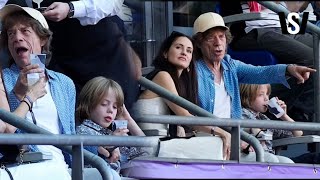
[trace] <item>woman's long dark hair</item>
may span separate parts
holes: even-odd
[[[168,61],[164,56],[165,53],[167,53],[173,43],[177,38],[181,37],[185,37],[187,38],[194,44],[192,39],[188,36],[182,33],[173,31],[171,35],[164,40],[156,57],[153,62],[153,66],[156,67],[154,71],[158,72],[160,71],[164,71],[168,72],[171,76],[175,84],[178,94],[182,97],[196,104],[198,103],[197,98],[198,86],[196,72],[193,58],[193,56],[188,69],[184,69],[181,74],[179,78],[178,75],[177,67]]]

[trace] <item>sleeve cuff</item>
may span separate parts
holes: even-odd
[[[85,17],[86,15],[86,9],[85,5],[83,1],[73,1],[71,2],[74,6],[74,16],[72,17],[76,18],[81,17]]]
[[[291,89],[289,84],[288,84],[286,76],[287,68],[288,65],[284,64],[280,64],[277,66],[279,66],[278,70],[279,78],[281,79],[281,83],[288,88]]]

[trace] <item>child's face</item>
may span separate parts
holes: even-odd
[[[253,102],[251,102],[250,107],[250,108],[256,112],[260,112],[263,113],[267,111],[267,106],[269,99],[268,90],[267,85],[260,85],[258,88],[257,92],[257,96]]]
[[[116,100],[116,96],[114,92],[113,91],[109,89],[108,92],[109,93],[106,93],[101,101],[95,108],[91,110],[90,117],[90,119],[101,126],[105,128],[109,127],[112,122],[115,118],[117,114],[118,109]]]

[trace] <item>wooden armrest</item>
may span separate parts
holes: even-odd
[[[280,146],[284,146],[294,144],[311,143],[313,143],[320,142],[320,136],[316,135],[308,135],[306,136],[294,137],[278,139],[276,140],[272,140],[273,146],[274,148]]]
[[[225,24],[233,23],[234,22],[245,21],[254,20],[263,19],[267,17],[267,13],[257,12],[253,12],[255,13],[244,13],[231,15],[223,17]]]

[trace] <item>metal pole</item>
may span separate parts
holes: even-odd
[[[78,146],[76,145],[72,147],[73,152],[72,155],[72,179],[79,180],[83,180],[83,170],[84,166],[83,155],[83,146],[82,141]]]
[[[179,124],[192,125],[202,125],[215,126],[219,126],[224,127],[222,126],[236,127],[239,125],[240,127],[255,128],[262,128],[281,129],[296,130],[319,131],[320,129],[320,123],[310,122],[291,122],[275,120],[260,120],[238,119],[227,119],[219,118],[213,119],[212,117],[184,116],[157,115],[150,115],[137,117],[134,119],[138,122],[149,123]]]
[[[231,155],[230,159],[233,160],[241,161],[240,160],[240,147],[239,149],[240,145],[240,125],[236,126],[238,127],[232,127],[231,138],[231,142],[232,146],[231,151]]]

